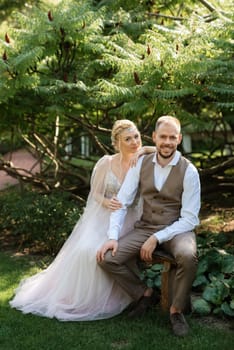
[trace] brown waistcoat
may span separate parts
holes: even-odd
[[[155,188],[154,181],[154,164],[152,161],[154,154],[150,154],[145,156],[142,163],[140,178],[140,193],[143,199],[143,213],[140,222],[136,223],[136,227],[145,227],[153,229],[160,229],[171,224],[179,218],[180,214],[182,193],[183,191],[183,181],[185,172],[189,162],[188,160],[181,156],[177,164],[173,166],[161,190],[159,191]]]

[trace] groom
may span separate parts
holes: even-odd
[[[157,150],[155,154],[146,155],[138,160],[137,166],[130,169],[118,195],[118,199],[122,204],[122,208],[111,214],[108,239],[97,253],[97,260],[100,266],[115,279],[118,284],[137,302],[135,309],[131,312],[131,316],[137,316],[142,314],[148,309],[152,302],[152,289],[147,287],[135,272],[131,270],[129,262],[140,254],[141,259],[147,262],[151,261],[153,252],[159,245],[174,257],[177,264],[172,282],[172,300],[170,308],[170,320],[174,334],[178,336],[184,336],[188,333],[189,327],[183,314],[195,276],[197,267],[196,240],[193,230],[199,222],[198,216],[200,207],[200,182],[197,169],[176,149],[182,139],[180,120],[171,116],[162,116],[157,120],[153,136],[153,140]],[[140,221],[136,223],[134,229],[122,238],[118,239],[127,209],[133,201],[139,188],[143,201],[143,213]]]

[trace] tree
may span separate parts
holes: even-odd
[[[1,0],[0,7],[0,19],[1,21],[8,20],[8,22],[10,22],[10,18],[9,18],[13,11],[22,11],[24,12],[28,10],[33,4],[37,6],[40,6],[42,1],[40,0],[27,0],[27,3],[26,1],[18,0],[11,1],[5,0]]]
[[[19,15],[18,19],[20,27],[5,36],[4,50],[0,68],[3,73],[3,78],[1,82],[1,100],[2,126],[6,129],[13,125],[15,126],[13,132],[21,134],[21,137],[43,157],[43,170],[46,174],[43,178],[35,176],[22,179],[32,181],[36,184],[40,183],[48,190],[61,184],[75,166],[61,159],[67,136],[72,133],[72,129],[85,127],[90,128],[91,124],[86,116],[87,112],[92,114],[92,99],[89,94],[93,89],[93,82],[98,79],[98,75],[102,74],[103,68],[98,61],[104,49],[103,40],[101,34],[102,18],[92,10],[89,2],[83,3],[78,7],[70,1],[53,11],[46,12],[37,8],[32,15],[33,21],[27,22],[27,17]],[[82,168],[73,172],[77,185],[88,186],[88,177]],[[3,169],[15,176],[21,176],[8,164],[3,164]]]
[[[162,114],[171,114],[179,116],[183,125],[187,130],[205,135],[208,141],[203,143],[204,153],[199,162],[203,182],[214,183],[217,189],[217,182],[232,188],[231,178],[227,178],[225,171],[233,166],[233,156],[224,154],[225,147],[234,143],[229,138],[230,131],[233,127],[231,116],[233,112],[233,52],[231,40],[232,30],[232,14],[227,5],[223,10],[206,1],[195,2],[169,1],[133,1],[62,1],[58,6],[51,9],[36,9],[30,15],[31,21],[24,14],[17,17],[17,27],[7,34],[1,44],[2,56],[0,63],[0,94],[1,126],[3,131],[11,129],[21,137],[39,154],[43,164],[43,172],[39,177],[33,176],[23,179],[42,185],[48,191],[58,186],[64,189],[74,191],[74,181],[79,193],[88,186],[88,176],[81,167],[74,169],[74,165],[64,159],[64,148],[67,137],[77,135],[77,131],[86,131],[97,147],[98,153],[102,154],[111,150],[102,137],[110,131],[113,120],[124,117],[135,120],[143,132],[145,141],[149,139],[154,122]],[[0,168],[19,176],[9,164],[1,162]],[[219,139],[215,139],[218,132]]]

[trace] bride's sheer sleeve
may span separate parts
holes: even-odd
[[[89,200],[94,200],[100,204],[101,205],[105,206],[105,200],[106,182],[107,174],[110,169],[111,165],[111,160],[110,156],[103,156],[96,164],[94,167],[91,177],[90,183],[90,187]]]

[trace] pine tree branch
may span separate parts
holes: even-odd
[[[148,16],[152,16],[162,18],[169,19],[175,21],[183,21],[186,19],[182,17],[180,17],[167,15],[161,14],[158,12],[148,12],[147,14]]]
[[[200,170],[200,173],[202,177],[204,177],[208,175],[212,175],[217,174],[221,172],[234,166],[234,157],[233,157],[229,159],[220,164],[218,164],[208,169],[208,168]]]
[[[76,117],[69,115],[68,117],[73,120],[74,120],[80,124],[81,124],[83,129],[85,129],[90,136],[91,136],[95,143],[101,151],[105,154],[107,154],[107,146],[102,144],[98,138],[96,134],[97,131],[105,132],[105,133],[109,132],[110,134],[110,130],[103,128],[92,123],[90,118],[83,116],[83,118],[81,118],[77,119]]]
[[[44,188],[48,193],[51,189],[49,185],[46,180],[42,179],[42,177],[34,174],[30,171],[26,169],[14,167],[12,163],[8,161],[2,161],[0,158],[0,170],[1,170],[5,171],[8,175],[20,181],[33,184],[35,186],[40,186]]]
[[[211,4],[208,1],[204,0],[199,0],[199,2],[205,6],[211,13],[212,13],[216,12],[215,13],[220,16],[224,16],[224,18],[226,18],[224,19],[229,21],[230,20],[226,17],[225,16],[227,15],[224,11],[220,10],[219,10],[216,8]],[[212,21],[216,19],[216,16],[214,16],[214,17],[210,15],[210,16],[208,15],[206,19],[206,21],[207,23]]]
[[[208,2],[209,1],[203,0],[199,0],[199,2],[203,4],[210,12],[212,12],[216,11],[215,7]]]

